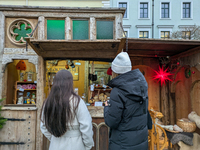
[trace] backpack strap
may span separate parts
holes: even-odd
[[[140,86],[141,93],[142,99],[140,102],[141,105],[143,105],[143,114],[146,114],[146,98],[143,86]]]

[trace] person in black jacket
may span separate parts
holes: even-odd
[[[112,71],[112,75],[113,79],[107,85],[113,88],[112,89],[109,102],[106,102],[104,109],[104,115],[105,123],[110,127],[109,140],[109,150],[148,150],[148,129],[152,129],[152,121],[148,111],[148,86],[146,81],[142,73],[137,69],[131,71],[132,67],[130,59],[126,52],[120,52],[116,57],[112,63],[111,67]]]

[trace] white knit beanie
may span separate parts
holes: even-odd
[[[132,67],[131,62],[129,56],[127,52],[122,52],[118,54],[113,61],[111,67],[112,71],[118,74],[122,74],[125,73],[129,71],[131,71]]]

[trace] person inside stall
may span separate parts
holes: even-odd
[[[112,87],[111,95],[110,96],[110,100],[105,103],[104,111],[104,115],[105,123],[110,127],[109,140],[109,150],[148,150],[148,129],[152,129],[152,120],[148,111],[148,86],[146,81],[143,75],[139,69],[132,70],[131,62],[129,56],[127,52],[120,52],[113,61],[111,66],[112,74],[112,80],[108,84],[108,86]]]
[[[90,150],[94,146],[93,135],[92,124],[92,120],[89,112],[84,102],[73,90],[73,77],[71,73],[67,70],[62,70],[57,72],[54,78],[52,87],[49,95],[44,102],[42,107],[41,118],[41,123],[40,128],[42,133],[49,139],[50,143],[49,150]]]

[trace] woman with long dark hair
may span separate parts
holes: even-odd
[[[41,125],[40,127],[42,132],[50,141],[50,145],[49,150],[90,150],[94,144],[93,140],[92,121],[91,117],[86,106],[84,102],[78,95],[74,93],[73,88],[73,76],[69,71],[65,70],[60,70],[56,75],[53,81],[53,85],[50,93],[46,100],[44,101],[41,114]]]

